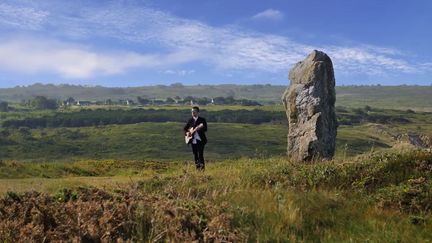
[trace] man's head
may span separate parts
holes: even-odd
[[[193,118],[194,117],[198,117],[199,113],[199,107],[195,106],[191,108],[193,109],[191,110]]]

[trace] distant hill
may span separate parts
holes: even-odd
[[[77,100],[87,100],[92,101],[110,99],[123,99],[130,98],[134,99],[138,96],[149,98],[164,99],[177,96],[183,97],[187,96],[202,97],[233,96],[237,98],[245,98],[263,101],[278,101],[283,92],[286,87],[281,86],[261,85],[207,85],[185,86],[179,83],[168,85],[147,86],[120,88],[113,88],[98,86],[90,86],[68,85],[36,84],[29,86],[23,86],[11,88],[0,89],[0,100],[13,101],[19,101],[40,95],[58,99],[66,99],[71,96]]]
[[[187,96],[202,97],[233,96],[236,98],[243,98],[255,100],[264,103],[274,102],[279,103],[286,86],[265,84],[266,85],[237,85],[233,84],[185,86],[179,83],[168,85],[144,86],[138,87],[116,88],[97,86],[62,85],[42,84],[36,84],[29,86],[19,86],[12,88],[8,88],[0,89],[0,100],[4,101],[17,102],[37,96],[46,96],[52,98],[63,100],[72,97],[77,100],[102,101],[108,99],[116,100],[121,99],[134,99],[138,96],[157,99],[164,99],[177,96],[183,97]],[[400,86],[337,86],[337,105],[341,106],[358,107],[363,107],[367,105],[374,107],[385,108],[407,109],[432,111],[432,86],[409,86],[404,85]]]

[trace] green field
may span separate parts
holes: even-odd
[[[98,127],[72,128],[53,128],[25,130],[15,129],[6,139],[2,137],[0,155],[3,160],[14,160],[39,162],[60,161],[75,161],[83,159],[124,159],[164,161],[177,160],[189,160],[191,156],[190,148],[183,141],[183,123],[166,122],[168,123],[144,123],[128,125],[113,125]],[[271,124],[254,125],[250,124],[216,123],[209,123],[209,129],[208,133],[209,141],[206,151],[206,160],[215,161],[223,159],[246,157],[267,157],[284,155],[286,150],[286,137],[287,129],[285,125]],[[377,134],[376,127],[367,125],[347,126],[341,125],[338,130],[336,157],[353,156],[368,152],[385,149],[389,149],[397,142],[385,134]],[[421,131],[432,131],[431,124],[427,127],[423,126]],[[398,130],[403,130],[405,126],[399,126]]]
[[[339,121],[336,156],[333,160],[306,164],[289,161],[285,154],[287,127],[283,107],[279,105],[256,107],[230,106],[203,106],[202,116],[215,120],[208,124],[208,144],[206,148],[207,171],[201,173],[194,170],[190,148],[183,141],[183,123],[174,120],[187,120],[189,106],[162,106],[135,108],[120,106],[104,107],[108,112],[100,107],[61,109],[56,111],[22,110],[0,113],[0,238],[0,242],[23,241],[57,241],[74,239],[80,241],[104,239],[110,241],[121,239],[144,242],[188,242],[193,241],[266,242],[426,242],[431,239],[432,154],[397,138],[406,133],[423,134],[432,138],[432,114],[421,107],[413,107],[415,111],[382,109],[358,104],[360,108],[337,107]],[[46,120],[45,126],[13,126],[26,119],[32,124],[34,118]],[[135,118],[159,117],[162,112],[165,122],[133,122]],[[256,120],[265,114],[274,117],[268,122]],[[115,120],[119,114],[130,119]],[[98,120],[102,115],[108,125],[103,124]],[[76,119],[77,123],[64,122],[68,119]]]
[[[190,148],[183,143],[183,123],[171,121],[165,122],[146,122],[134,123],[133,115],[140,114],[145,118],[147,113],[146,109],[138,110],[125,109],[130,113],[117,113],[113,110],[101,113],[101,110],[86,109],[84,113],[79,110],[54,111],[50,112],[33,111],[1,113],[0,124],[4,125],[5,121],[28,119],[34,117],[46,117],[48,124],[56,124],[52,119],[63,121],[70,118],[77,119],[84,127],[64,127],[65,121],[53,127],[31,128],[23,126],[0,128],[0,158],[4,160],[12,160],[42,162],[57,161],[75,161],[85,159],[124,159],[161,161],[180,160],[189,160],[191,156]],[[209,128],[208,133],[209,141],[206,151],[207,160],[214,161],[226,159],[246,157],[250,158],[280,156],[285,156],[287,127],[285,115],[282,106],[265,106],[258,108],[246,110],[238,106],[211,106],[202,111],[202,115],[215,121],[209,121]],[[379,150],[390,149],[401,142],[396,139],[397,135],[410,132],[432,136],[432,113],[422,112],[409,112],[397,110],[367,109],[338,109],[339,128],[338,129],[336,158],[350,157]],[[176,111],[171,107],[159,107],[159,112],[155,113],[157,118],[162,114],[166,113],[166,119],[182,120],[180,116],[186,121],[189,111],[178,107]],[[88,119],[99,119],[102,115],[106,117],[131,116],[131,123],[103,125],[97,120],[93,123],[99,125],[86,125]],[[256,124],[248,124],[248,121],[255,122],[260,116],[269,115],[262,112],[273,112],[273,121]],[[214,122],[218,120],[228,120],[240,114],[244,116],[237,121],[229,122]]]

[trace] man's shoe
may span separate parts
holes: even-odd
[[[205,169],[205,165],[203,164],[198,164],[200,165],[196,168],[199,170],[204,171]]]

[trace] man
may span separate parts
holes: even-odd
[[[207,123],[205,118],[199,116],[199,107],[194,106],[191,111],[193,116],[189,119],[184,127],[184,131],[186,136],[193,136],[189,143],[191,143],[192,147],[192,151],[194,156],[195,163],[197,170],[205,170],[204,153],[204,147],[207,142],[207,139],[205,133],[207,130]]]

